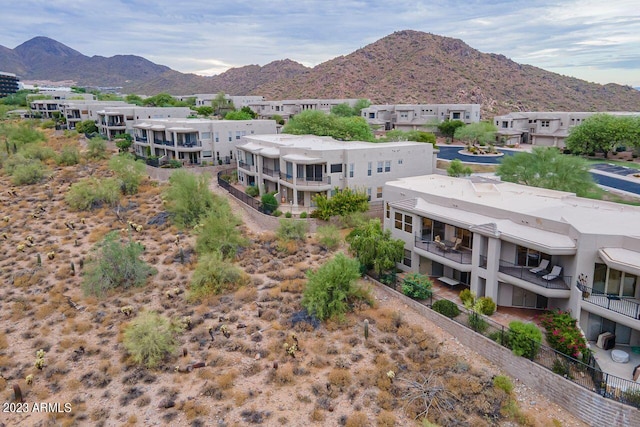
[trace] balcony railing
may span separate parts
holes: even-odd
[[[582,299],[592,304],[635,319],[640,319],[640,303],[639,301],[629,297],[622,297],[612,294],[607,294],[601,291],[592,289],[594,288],[581,285],[578,282],[577,288],[582,291]]]
[[[139,136],[135,136],[135,140],[138,142],[147,143],[148,139],[147,137]]]
[[[307,177],[301,176],[296,177],[296,181],[297,185],[308,186],[322,186],[331,184],[331,176],[311,177]],[[284,180],[288,182],[293,183],[293,175],[282,172],[280,172],[280,179]]]
[[[265,167],[262,168],[262,173],[269,176],[274,177],[280,176],[279,175],[280,171],[279,170],[275,170]]]
[[[126,127],[125,122],[121,121],[109,121],[108,123],[107,121],[107,126],[110,127]]]
[[[471,251],[465,248],[460,248],[455,250],[452,248],[446,248],[445,246],[441,246],[430,240],[424,239],[420,236],[415,236],[415,247],[445,258],[461,264],[471,264],[472,260],[472,255]]]
[[[280,179],[288,182],[293,183],[293,175],[285,173],[286,172],[280,172]]]
[[[239,161],[238,164],[238,166],[244,169],[249,171],[253,171],[254,170],[253,165],[243,161]]]
[[[200,141],[189,141],[191,142],[177,143],[178,147],[191,148],[202,147],[202,145]]]
[[[566,290],[570,289],[571,276],[559,276],[551,280],[548,280],[543,278],[548,272],[535,274],[530,272],[530,270],[535,267],[529,266],[521,266],[501,259],[499,262],[499,272],[503,273],[510,276],[515,277],[533,284],[549,289],[555,289]]]

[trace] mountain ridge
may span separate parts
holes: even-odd
[[[208,77],[182,73],[135,55],[97,56],[89,57],[50,38],[38,36],[10,50],[0,45],[0,69],[20,75],[22,79],[72,80],[81,86],[119,86],[124,93],[154,94],[166,91],[175,95],[224,92],[236,95],[261,95],[268,99],[321,98],[369,98],[375,103],[480,103],[484,117],[514,111],[640,111],[640,90],[617,84],[602,85],[554,73],[529,65],[517,63],[501,54],[483,53],[469,46],[461,40],[412,30],[395,32],[355,51],[329,60],[310,68],[289,59],[276,60],[262,66],[254,64],[230,69],[218,75]]]

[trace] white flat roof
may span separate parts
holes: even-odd
[[[631,272],[637,275],[640,275],[640,252],[638,252],[622,248],[600,248],[598,252],[601,258],[608,266],[613,268]]]

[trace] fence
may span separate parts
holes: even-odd
[[[235,169],[229,169],[218,172],[217,177],[217,181],[219,185],[230,193],[234,197],[245,204],[258,211],[263,212],[262,206],[261,202],[238,189],[232,186],[227,180],[223,179],[223,175],[224,176],[232,175],[235,171]]]
[[[640,409],[640,384],[633,381],[617,377],[602,371],[594,358],[590,355],[588,363],[575,359],[552,348],[531,340],[530,346],[538,349],[531,361],[555,373],[560,375],[578,385],[601,396]],[[472,312],[464,307],[458,306],[462,313],[451,320],[486,337],[509,349],[509,335],[513,333],[509,328],[495,322],[485,316]],[[432,295],[425,303],[428,307],[432,306],[434,299]],[[470,316],[463,316],[463,312],[468,312]],[[394,286],[389,286],[394,290]]]

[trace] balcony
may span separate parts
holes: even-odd
[[[331,185],[331,176],[312,177],[308,177],[300,176],[296,178],[296,185],[303,186],[326,186]],[[280,172],[280,179],[293,184],[293,175],[287,174],[283,172]]]
[[[135,136],[135,141],[138,142],[142,143],[146,143],[148,142],[148,138],[143,136]]]
[[[265,167],[262,168],[262,173],[271,177],[275,177],[277,178],[279,176],[280,172],[279,170],[275,170]]]
[[[239,167],[248,171],[253,172],[254,172],[254,165],[243,161],[239,161],[238,164]]]
[[[126,127],[126,125],[124,121],[108,121],[106,124],[107,127]]]
[[[423,239],[419,236],[415,236],[415,241],[414,246],[417,248],[461,264],[472,264],[472,252],[464,247],[457,250],[450,249],[446,250],[443,250],[432,241]]]
[[[529,271],[532,267],[518,265],[504,260],[499,260],[499,272],[504,274],[547,289],[558,290],[569,290],[570,288],[571,276],[558,276],[557,278],[550,280],[543,279],[544,274],[536,274]]]
[[[187,141],[189,142],[179,143],[176,145],[181,148],[192,149],[197,149],[202,147],[202,146],[201,142],[197,141]]]
[[[159,145],[169,146],[173,147],[174,145],[173,141],[158,139],[154,138],[154,144]]]
[[[635,319],[640,319],[640,302],[632,298],[622,297],[612,294],[606,294],[601,291],[585,286],[577,284],[578,289],[582,290],[582,300],[595,305],[625,316]]]

